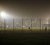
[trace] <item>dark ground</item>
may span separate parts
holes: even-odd
[[[42,45],[46,45],[50,44],[50,32],[23,32],[11,31],[13,32],[9,31],[0,31],[0,41],[1,45],[3,44],[7,44],[5,45],[9,44],[13,45],[11,44],[16,45],[23,45],[21,44],[26,45],[38,45],[38,44]]]

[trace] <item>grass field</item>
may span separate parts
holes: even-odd
[[[38,31],[33,32],[31,31],[32,32],[28,31],[26,32],[22,30],[23,31],[12,31],[8,30],[10,31],[5,30],[1,30],[3,31],[0,31],[0,40],[1,42],[0,43],[3,44],[7,44],[20,45],[18,44],[23,45],[21,44],[26,45],[39,45],[37,44],[44,45],[42,44],[46,45],[50,44],[50,32],[48,31],[49,32],[41,31],[36,32]]]

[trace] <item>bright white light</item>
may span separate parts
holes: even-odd
[[[1,12],[1,17],[3,18],[7,18],[7,16],[5,12]]]
[[[9,19],[10,17],[6,12],[2,11],[1,13],[0,11],[0,15],[2,19]]]

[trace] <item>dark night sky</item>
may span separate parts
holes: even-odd
[[[40,0],[36,1],[31,0],[33,1],[29,0],[25,1],[27,0],[23,0],[15,1],[17,0],[11,1],[9,0],[5,1],[7,0],[2,1],[4,0],[0,1],[0,9],[3,10],[7,11],[7,12],[12,14],[16,16],[38,16],[42,17],[40,16],[45,17],[50,16],[50,1],[38,1]]]

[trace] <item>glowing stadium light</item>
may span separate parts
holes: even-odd
[[[6,13],[5,11],[1,11],[0,13],[0,17],[3,19],[9,19],[13,17],[9,15],[11,14]]]
[[[2,18],[5,18],[3,19],[7,18],[7,17],[6,13],[2,11],[0,14]]]

